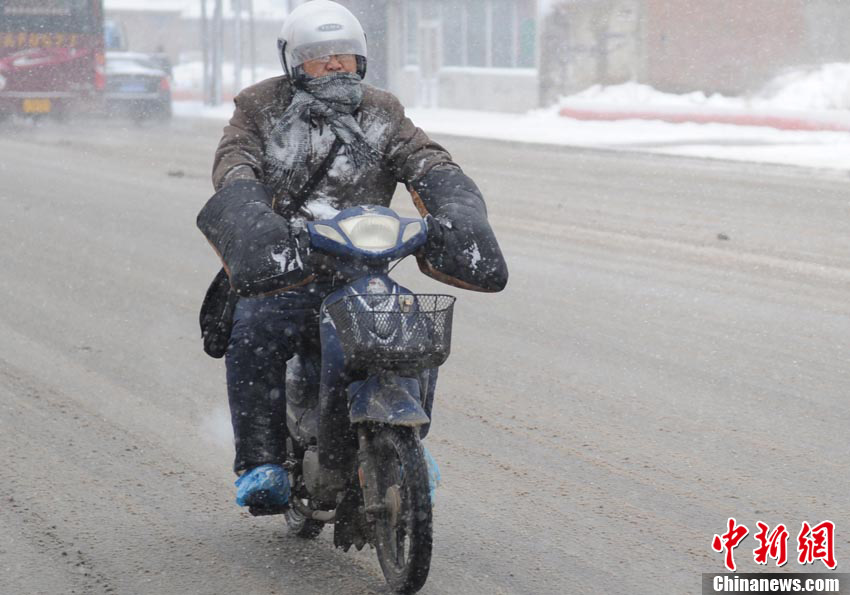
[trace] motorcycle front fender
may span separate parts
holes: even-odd
[[[350,420],[352,424],[368,422],[399,426],[418,427],[429,423],[430,419],[422,407],[420,395],[420,385],[418,379],[401,377],[394,374],[372,376],[364,381],[356,381],[349,385],[348,393]]]

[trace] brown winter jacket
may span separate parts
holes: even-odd
[[[384,158],[361,171],[355,171],[348,163],[347,157],[340,152],[313,194],[317,198],[339,210],[353,206],[372,204],[388,207],[398,182],[410,185],[436,166],[458,168],[447,151],[431,140],[405,116],[404,109],[396,97],[364,83],[362,104],[354,114],[368,140],[383,154]],[[243,90],[235,99],[236,108],[216,151],[212,178],[216,191],[226,182],[235,179],[254,178],[263,183],[267,182],[264,167],[264,155],[270,132],[290,104],[293,93],[289,80],[282,76],[265,80]],[[310,173],[319,166],[330,150],[334,137],[330,127],[316,123],[312,129],[311,142]],[[289,192],[297,192],[298,188],[290,188]]]
[[[508,281],[507,267],[487,218],[487,210],[479,189],[452,160],[450,155],[407,118],[399,101],[392,94],[364,84],[361,106],[353,114],[371,145],[379,151],[383,158],[358,169],[353,166],[345,151],[340,151],[305,203],[318,219],[329,213],[325,206],[340,210],[354,206],[372,205],[389,206],[398,182],[406,184],[421,215],[428,220],[428,240],[417,258],[423,273],[455,286],[478,291],[501,291]],[[287,244],[293,250],[297,239],[272,215],[290,213],[291,195],[298,195],[302,188],[278,188],[276,196],[268,197],[271,166],[266,167],[266,156],[270,151],[270,136],[292,100],[293,92],[287,77],[275,77],[249,87],[235,98],[236,109],[216,150],[212,180],[217,191],[199,215],[198,225],[221,257],[234,290],[243,296],[285,289],[306,283],[309,268],[301,267],[300,247],[284,268],[278,256]],[[321,167],[332,147],[335,136],[328,125],[319,120],[310,129],[310,149],[305,180]],[[227,261],[240,262],[239,275]],[[244,237],[244,229],[251,229],[251,238]],[[297,260],[297,270],[290,269]]]

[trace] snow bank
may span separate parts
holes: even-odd
[[[647,85],[631,82],[619,85],[605,86],[595,85],[579,93],[564,97],[559,102],[561,106],[592,103],[596,105],[606,105],[628,107],[657,107],[727,109],[745,110],[758,109],[819,111],[830,110],[850,110],[850,63],[832,63],[823,65],[815,69],[799,69],[787,72],[775,78],[752,96],[732,97],[716,94],[707,95],[700,91],[683,94],[665,93]]]
[[[791,109],[816,110],[850,110],[850,63],[830,63],[813,70],[800,70],[792,71],[777,77],[762,89],[756,100],[757,103]]]
[[[720,108],[741,107],[741,99],[726,97],[720,94],[706,95],[700,91],[684,94],[675,94],[659,91],[648,85],[632,82],[609,86],[594,85],[579,93],[564,97],[560,101],[560,105],[571,104],[578,102],[622,106],[667,106],[690,107],[713,107]]]

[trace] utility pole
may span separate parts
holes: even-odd
[[[209,27],[207,15],[207,0],[200,0],[201,11],[200,12],[200,30],[201,46],[203,70],[202,75],[202,93],[203,103],[207,105],[211,104],[210,81],[210,66]]]
[[[249,39],[251,70],[251,83],[253,84],[257,82],[256,68],[256,46],[255,31],[254,8],[254,0],[247,0],[249,9]]]
[[[212,38],[212,86],[211,101],[213,105],[219,105],[222,101],[222,69],[223,31],[222,0],[215,0],[215,7],[213,17]]]
[[[233,94],[236,95],[242,88],[242,38],[241,34],[242,22],[242,0],[232,0],[232,7],[234,15],[233,31],[234,39],[234,65]]]

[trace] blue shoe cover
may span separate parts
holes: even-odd
[[[272,464],[265,464],[244,473],[235,483],[237,490],[236,503],[240,506],[252,506],[256,504],[253,500],[255,496],[260,496],[262,491],[263,500],[266,505],[281,507],[288,505],[290,494],[290,487],[288,473],[280,465]]]
[[[438,466],[435,460],[427,449],[423,444],[423,451],[427,467],[428,473],[430,496],[433,507],[435,500],[435,492],[441,481],[441,474]]]

